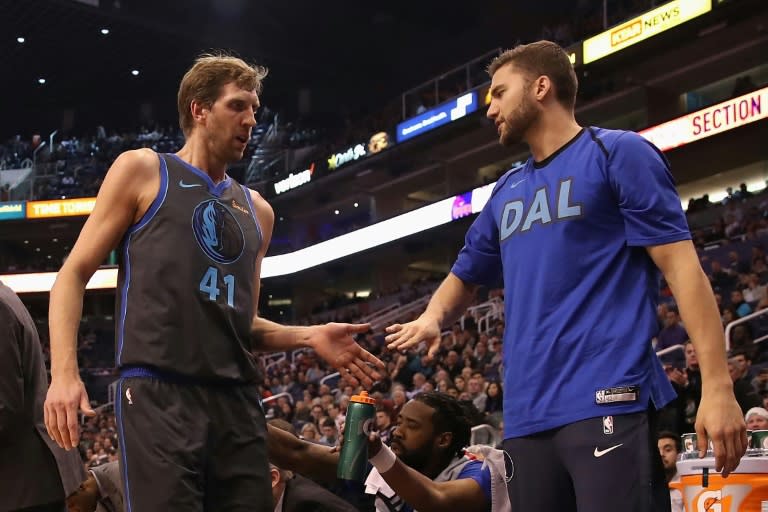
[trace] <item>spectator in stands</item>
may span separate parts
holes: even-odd
[[[747,284],[743,291],[743,297],[746,302],[751,304],[754,303],[758,303],[758,304],[766,298],[766,286],[760,282],[760,279],[757,273],[753,272],[748,274]]]
[[[680,481],[680,477],[677,471],[676,464],[681,446],[681,441],[680,436],[672,432],[667,431],[663,431],[658,434],[657,444],[662,460],[667,483]],[[674,489],[670,489],[671,512],[684,512],[683,497],[681,491]]]
[[[392,432],[395,427],[392,423],[392,419],[389,412],[384,409],[379,409],[376,413],[376,426],[380,439],[381,437],[382,442],[388,445],[390,444]]]
[[[752,384],[757,393],[762,396],[768,392],[768,366],[760,369],[757,376],[753,379]]]
[[[407,401],[407,397],[405,391],[401,388],[393,388],[392,393],[392,399],[393,403],[392,410],[392,417],[395,419],[400,412]]]
[[[474,376],[469,379],[468,390],[469,396],[473,404],[478,411],[485,411],[486,402],[488,398],[483,387],[483,382],[482,377]]]
[[[685,404],[685,425],[681,432],[691,432],[695,431],[694,427],[699,404],[701,399],[702,385],[701,374],[695,349],[691,341],[687,340],[685,344],[686,376],[687,385],[684,392]]]
[[[752,309],[750,305],[745,301],[742,292],[739,290],[733,290],[731,293],[731,304],[739,318],[746,316],[752,313]]]
[[[330,418],[326,418],[322,423],[321,429],[323,434],[321,438],[317,442],[330,446],[335,446],[337,442],[338,438],[338,432],[336,424],[334,420]]]
[[[665,324],[664,328],[658,334],[658,340],[656,348],[657,352],[670,347],[678,345],[683,345],[688,339],[688,335],[684,327],[681,325],[678,311],[674,308],[670,308],[666,313]],[[662,361],[666,363],[675,364],[680,363],[681,367],[684,360],[684,353],[677,351],[662,356]]]
[[[448,353],[442,365],[442,367],[448,374],[451,379],[455,379],[461,372],[464,366],[460,360],[458,353],[454,350],[448,351]]]
[[[316,427],[313,423],[307,423],[302,426],[301,431],[301,438],[309,442],[315,443],[319,443],[318,431]]]
[[[731,275],[748,274],[750,270],[751,265],[748,259],[741,259],[737,251],[731,251],[728,253],[729,267],[729,271]]]
[[[712,260],[711,263],[709,276],[712,286],[715,290],[720,290],[732,287],[735,283],[735,278],[729,273],[722,269],[721,263],[717,260]]]
[[[747,351],[735,350],[729,354],[728,367],[731,378],[736,399],[744,414],[752,407],[758,407],[763,403],[751,383],[752,378],[749,374],[751,366],[751,358]]]
[[[735,310],[731,305],[722,309],[722,323],[724,327],[726,326],[738,318],[738,316]]]
[[[409,399],[413,398],[423,391],[427,383],[426,377],[422,373],[417,373],[413,375],[413,390],[407,393]]]
[[[749,409],[745,415],[745,420],[747,425],[747,429],[754,431],[757,430],[768,430],[768,411],[762,407],[754,407]]]

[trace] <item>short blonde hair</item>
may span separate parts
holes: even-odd
[[[222,53],[202,54],[183,77],[180,84],[177,97],[177,104],[179,116],[179,124],[186,137],[190,135],[194,126],[194,122],[190,107],[192,101],[196,101],[208,107],[212,106],[218,97],[223,86],[229,83],[234,83],[239,87],[245,90],[254,91],[259,95],[262,90],[262,82],[269,72],[265,67],[249,64],[240,58]]]

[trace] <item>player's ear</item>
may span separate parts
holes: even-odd
[[[439,434],[436,440],[436,444],[439,449],[443,450],[448,448],[451,444],[453,440],[452,437],[453,437],[451,432],[446,432]]]

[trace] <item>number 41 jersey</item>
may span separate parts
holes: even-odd
[[[171,154],[160,155],[160,188],[157,196],[145,215],[127,231],[121,245],[116,306],[116,363],[118,367],[142,366],[204,382],[222,380],[252,381],[258,378],[258,370],[251,353],[250,326],[253,312],[255,262],[262,243],[262,236],[249,191],[229,177],[215,185],[208,175]]]

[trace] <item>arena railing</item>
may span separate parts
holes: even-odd
[[[674,345],[661,350],[656,352],[656,354],[658,357],[671,353],[678,351],[684,351],[684,345],[680,344],[676,345]]]
[[[431,295],[427,295],[408,303],[370,320],[371,329],[375,332],[389,325],[405,315],[406,315],[415,311],[422,311],[431,298]]]
[[[768,308],[765,308],[744,316],[729,323],[725,329],[725,345],[726,351],[729,351],[731,347],[731,333],[734,327],[750,322],[752,320],[762,316],[768,313]],[[760,343],[767,339],[768,339],[768,335],[764,335],[752,341],[756,344]]]
[[[294,401],[293,397],[290,393],[284,392],[269,397],[262,400],[262,404],[266,404],[274,401],[281,397],[287,397],[289,402],[293,405]]]
[[[501,436],[499,433],[498,429],[488,424],[481,424],[471,428],[470,445],[482,444],[494,447],[502,442]]]

